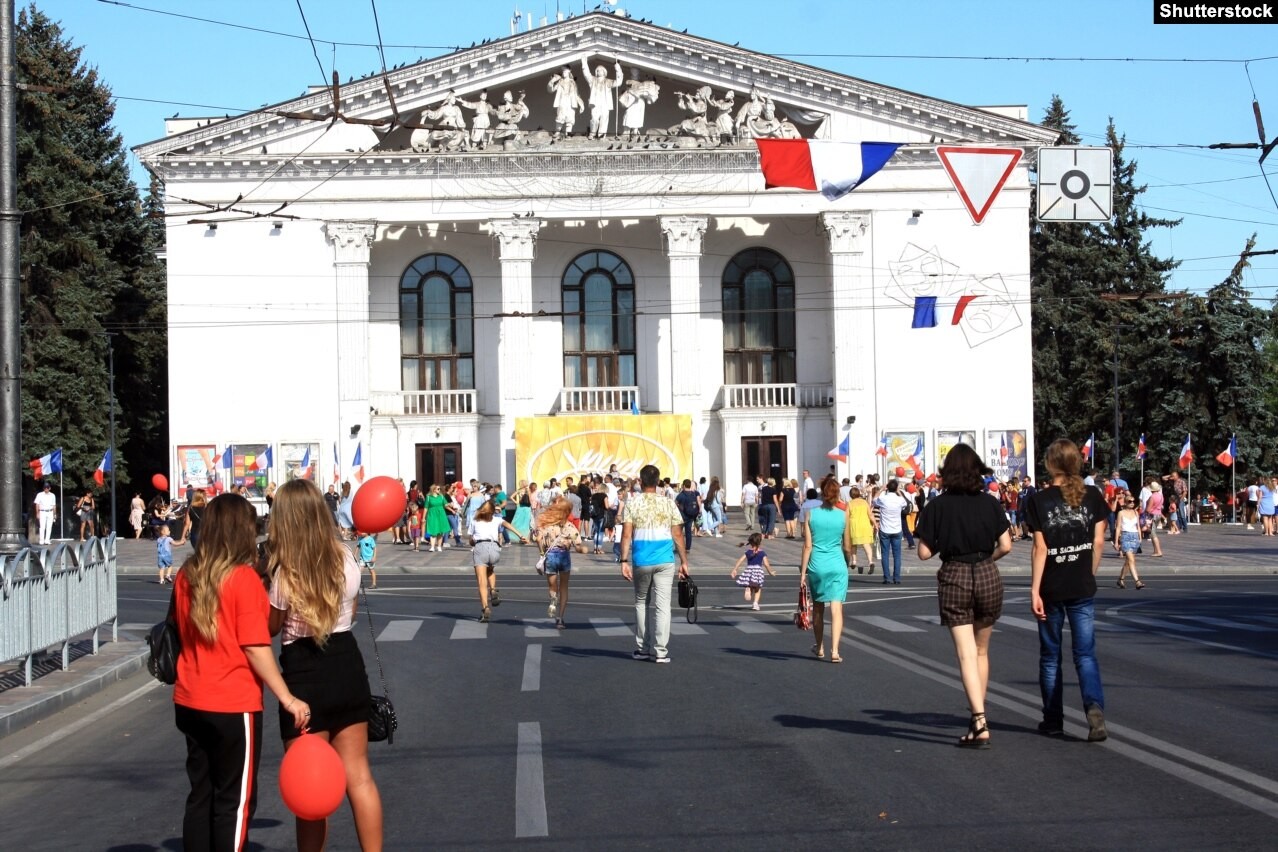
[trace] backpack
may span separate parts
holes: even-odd
[[[676,500],[685,521],[691,520],[695,520],[699,513],[699,509],[697,500],[698,496],[696,492],[684,490],[677,495]]]

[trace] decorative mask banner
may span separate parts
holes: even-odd
[[[986,451],[986,464],[994,470],[994,474],[1000,481],[1009,478],[1021,479],[1028,473],[1027,456],[1027,430],[987,430]]]
[[[886,476],[907,479],[924,478],[929,470],[926,455],[926,445],[923,432],[885,432],[884,436],[887,443]],[[904,468],[904,473],[898,477],[896,472],[897,468]]]
[[[676,481],[692,476],[692,449],[691,418],[687,415],[661,414],[651,415],[607,414],[517,418],[515,445],[517,478],[542,484],[553,478],[607,473],[615,464],[618,474],[628,478],[637,477],[641,466],[655,464],[663,476]]]
[[[198,489],[208,489],[215,483],[216,476],[212,459],[217,450],[211,445],[185,445],[176,448],[179,475],[178,490],[183,492],[188,486]]]

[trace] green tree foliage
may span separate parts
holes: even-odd
[[[23,361],[23,450],[32,458],[61,446],[68,488],[92,484],[92,473],[109,444],[108,333],[113,334],[117,386],[115,467],[121,490],[127,487],[129,469],[167,470],[167,435],[163,417],[166,394],[164,274],[156,257],[157,231],[144,212],[136,186],[130,181],[122,140],[111,126],[114,110],[110,93],[95,71],[80,64],[80,50],[63,37],[60,27],[32,5],[20,12],[15,40],[19,80],[53,90],[21,92],[18,99],[18,206],[21,211],[20,260]]]
[[[1149,372],[1163,372],[1171,383],[1177,382],[1169,319],[1175,308],[1162,302],[1167,274],[1178,262],[1154,257],[1144,233],[1150,228],[1175,226],[1176,221],[1148,217],[1135,203],[1145,188],[1136,183],[1136,163],[1124,157],[1124,141],[1110,121],[1106,142],[1114,153],[1114,215],[1110,222],[1095,224],[1031,223],[1031,284],[1035,429],[1036,445],[1042,447],[1061,435],[1080,441],[1093,432],[1097,436],[1096,464],[1108,468],[1114,458],[1114,369],[1117,356],[1120,444],[1117,454],[1126,470],[1132,467],[1139,433],[1146,432],[1151,458],[1174,459],[1180,445],[1168,450],[1180,425],[1165,434],[1151,416],[1151,409],[1168,401],[1148,389],[1167,386],[1150,382]],[[1060,97],[1054,95],[1042,123],[1060,132],[1058,144],[1079,144],[1079,138]]]

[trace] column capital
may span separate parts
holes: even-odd
[[[327,221],[324,226],[327,238],[334,245],[337,263],[369,263],[372,244],[376,229],[376,223],[369,222]]]
[[[702,239],[708,227],[708,217],[700,216],[659,216],[659,224],[667,239],[667,256],[672,257],[700,257],[702,253]]]
[[[543,221],[529,218],[527,219],[511,219],[491,220],[489,224],[500,245],[500,261],[514,260],[530,261],[534,259],[536,239]]]
[[[864,253],[865,245],[861,238],[868,233],[870,226],[870,216],[868,212],[826,212],[821,214],[821,224],[826,229],[831,253]]]

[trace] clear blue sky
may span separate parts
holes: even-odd
[[[1026,104],[1037,122],[1054,92],[1062,97],[1086,144],[1101,144],[1109,116],[1128,138],[1128,156],[1139,161],[1138,178],[1151,187],[1141,199],[1152,215],[1185,219],[1178,228],[1149,235],[1155,253],[1185,259],[1168,286],[1201,291],[1222,280],[1251,232],[1258,232],[1257,249],[1278,249],[1278,210],[1258,172],[1257,152],[1157,148],[1136,146],[1258,141],[1251,105],[1253,89],[1265,112],[1269,138],[1278,134],[1278,26],[1234,25],[1154,26],[1152,0],[1081,0],[1033,3],[990,0],[871,2],[864,0],[738,0],[621,0],[631,15],[701,36],[936,97],[971,105]],[[166,116],[232,114],[295,97],[321,77],[295,0],[221,0],[211,4],[182,0],[41,0],[36,5],[57,21],[117,97],[116,126],[129,147],[161,137]],[[389,66],[448,53],[451,47],[508,35],[513,7],[554,19],[555,0],[374,0]],[[373,0],[301,0],[326,75],[334,66],[344,80],[380,69],[374,29]],[[1257,300],[1269,301],[1278,291],[1278,256],[1255,258],[1245,283]],[[941,57],[1037,57],[1177,60],[1168,62],[965,59]],[[1278,193],[1277,152],[1265,163]],[[557,4],[563,12],[582,13],[581,0]],[[175,16],[188,15],[238,25],[232,27]],[[1190,60],[1247,60],[1251,63]]]

